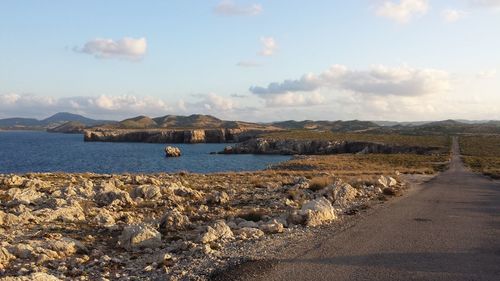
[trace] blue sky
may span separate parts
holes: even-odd
[[[204,1],[96,1],[44,1],[0,0],[0,117],[22,116],[43,117],[59,111],[69,111],[94,117],[119,119],[141,114],[151,115],[206,113],[223,118],[262,121],[293,119],[322,119],[423,120],[454,118],[483,119],[500,119],[500,52],[500,0],[441,0],[277,1],[224,0]]]

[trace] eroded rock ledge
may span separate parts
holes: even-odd
[[[230,259],[224,252],[249,247],[274,236],[292,235],[303,230],[334,222],[364,206],[369,200],[383,200],[389,194],[394,195],[406,185],[397,177],[380,176],[378,181],[351,184],[330,174],[321,174],[331,180],[321,185],[303,176],[289,175],[236,173],[213,175],[191,174],[176,174],[140,175],[60,174],[0,175],[0,280],[203,280]]]
[[[224,143],[239,142],[251,139],[259,134],[266,132],[262,130],[231,129],[225,128],[221,128],[219,129],[195,129],[181,130],[177,129],[155,130],[125,130],[107,129],[85,130],[84,135],[84,140],[89,142],[93,141],[104,142],[134,142],[157,143]]]
[[[321,155],[347,153],[358,153],[362,154],[375,153],[387,154],[404,153],[429,154],[437,152],[440,148],[434,147],[405,146],[370,142],[350,141],[334,141],[312,140],[284,140],[257,138],[252,139],[230,146],[226,147],[224,151],[220,152],[222,154],[265,154],[298,155]]]

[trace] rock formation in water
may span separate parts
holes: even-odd
[[[181,155],[181,150],[179,148],[170,146],[167,146],[165,149],[166,157],[180,157]]]
[[[89,142],[93,141],[106,142],[135,142],[158,143],[215,143],[238,142],[245,141],[267,131],[261,130],[253,130],[220,128],[222,129],[197,129],[181,130],[175,129],[167,130],[163,129],[147,130],[128,130],[106,129],[85,130],[84,135],[84,140]]]
[[[313,140],[280,140],[274,139],[254,138],[232,146],[227,146],[220,154],[265,154],[298,155],[324,155],[329,154],[352,153],[366,154],[371,153],[393,154],[396,153],[407,153],[426,154],[431,153],[439,149],[434,147],[403,146],[369,142],[353,141],[335,141]]]

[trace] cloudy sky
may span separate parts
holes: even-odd
[[[70,1],[0,0],[0,118],[17,116],[43,118],[60,111],[68,111],[96,118],[119,119],[143,114],[154,117],[169,114],[209,113],[221,118],[254,121],[328,119],[401,120],[435,120],[452,118],[475,119],[500,119],[500,0],[324,0],[310,1],[288,0],[169,0],[92,0]]]

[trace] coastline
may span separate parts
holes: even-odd
[[[1,176],[2,228],[2,251],[8,253],[7,264],[0,276],[27,275],[39,271],[46,271],[60,279],[105,277],[110,279],[145,278],[189,278],[202,280],[205,274],[211,274],[229,260],[224,251],[245,243],[249,245],[275,235],[294,235],[306,229],[314,229],[341,220],[345,213],[360,208],[369,201],[386,198],[379,182],[369,186],[353,186],[339,178],[331,175],[331,182],[319,189],[313,185],[314,176],[325,176],[325,173],[311,173],[305,176],[301,173],[273,171],[263,171],[250,173],[224,173],[213,175],[198,174],[114,175],[51,173]],[[197,272],[195,266],[207,261],[213,266]],[[395,191],[405,189],[405,183],[399,181],[393,187]],[[70,246],[58,248],[62,241]],[[34,265],[29,265],[33,259],[39,261]]]

